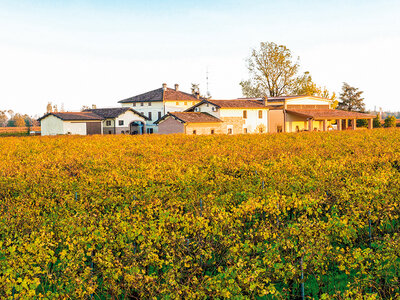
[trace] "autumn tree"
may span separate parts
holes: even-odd
[[[240,82],[242,89],[243,96],[249,97],[278,96],[288,94],[293,90],[296,83],[296,77],[299,67],[299,58],[295,61],[293,61],[291,52],[285,45],[278,45],[272,42],[260,42],[260,49],[253,49],[250,56],[247,60],[247,67],[249,71],[250,79],[245,81]]]
[[[377,116],[373,119],[373,128],[378,128],[382,127],[382,126],[379,115],[375,115]]]
[[[0,127],[6,127],[8,122],[8,117],[6,113],[8,112],[5,110],[1,110],[0,113]]]
[[[342,91],[339,98],[340,100],[338,106],[339,109],[350,111],[357,111],[364,112],[365,110],[364,98],[361,97],[363,91],[359,91],[359,89],[351,86],[345,82],[344,82],[342,87]]]
[[[47,106],[46,107],[46,112],[48,113],[53,112],[53,107],[51,102],[48,102]]]
[[[391,127],[396,127],[396,118],[393,116],[387,116],[389,117],[385,118],[384,123],[384,127],[388,128]]]

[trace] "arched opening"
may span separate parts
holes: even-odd
[[[133,135],[139,135],[144,134],[145,127],[144,122],[139,121],[135,121],[131,123],[130,124],[130,134]]]

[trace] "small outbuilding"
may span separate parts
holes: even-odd
[[[131,108],[125,107],[121,108],[113,108],[89,109],[82,112],[51,112],[38,119],[41,123],[41,135],[51,135],[70,134],[81,135],[104,134],[142,134],[146,133],[146,122],[149,118]]]
[[[72,134],[81,135],[102,134],[102,123],[103,117],[91,112],[51,112],[38,119],[41,124],[41,136],[49,135]]]
[[[197,112],[169,112],[169,113],[154,123],[158,125],[158,133],[163,134],[180,133],[196,135],[197,134],[201,135],[208,134],[218,134],[222,133],[221,128],[222,121],[218,118],[211,115],[207,113]]]

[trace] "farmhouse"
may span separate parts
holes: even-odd
[[[146,132],[146,125],[147,117],[132,109],[128,107],[124,108],[89,109],[82,112],[51,112],[40,118],[42,135],[76,134],[79,135],[104,134],[142,134]]]
[[[218,133],[222,134],[255,133],[267,132],[268,128],[268,108],[264,105],[262,101],[250,100],[239,100],[203,100],[197,104],[191,107],[184,112],[170,112],[162,118],[155,122],[159,127],[159,133],[175,133],[198,134],[211,134]]]
[[[372,129],[372,119],[376,116],[368,114],[333,109],[331,100],[320,97],[312,96],[281,96],[279,97],[269,97],[264,100],[266,105],[269,109],[268,132],[272,133],[279,132],[319,131],[325,131],[333,128],[332,123],[336,122],[336,130],[343,130],[348,129],[349,120],[351,124],[350,129],[356,129],[356,119],[367,119],[369,129]],[[262,98],[238,98],[241,99],[250,99],[261,102]]]
[[[152,133],[152,129],[146,128],[146,122],[149,118],[135,110],[131,108],[127,107],[122,107],[118,108],[112,108],[90,109],[85,110],[84,112],[90,112],[100,116],[103,118],[103,134],[137,134]]]
[[[163,83],[161,88],[154,90],[119,101],[123,107],[130,107],[148,117],[146,125],[150,132],[157,132],[158,128],[154,122],[160,119],[169,112],[176,112],[183,111],[189,108],[203,100],[198,93],[194,94],[186,93],[179,90],[179,85],[176,83],[174,89],[168,88],[167,84]]]

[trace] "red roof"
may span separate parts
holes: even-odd
[[[330,109],[316,109],[312,110],[302,109],[297,109],[295,110],[291,109],[289,110],[285,110],[289,113],[291,113],[310,118],[322,120],[323,119],[366,119],[375,118],[375,115],[368,114],[357,112],[346,111],[342,110]]]

